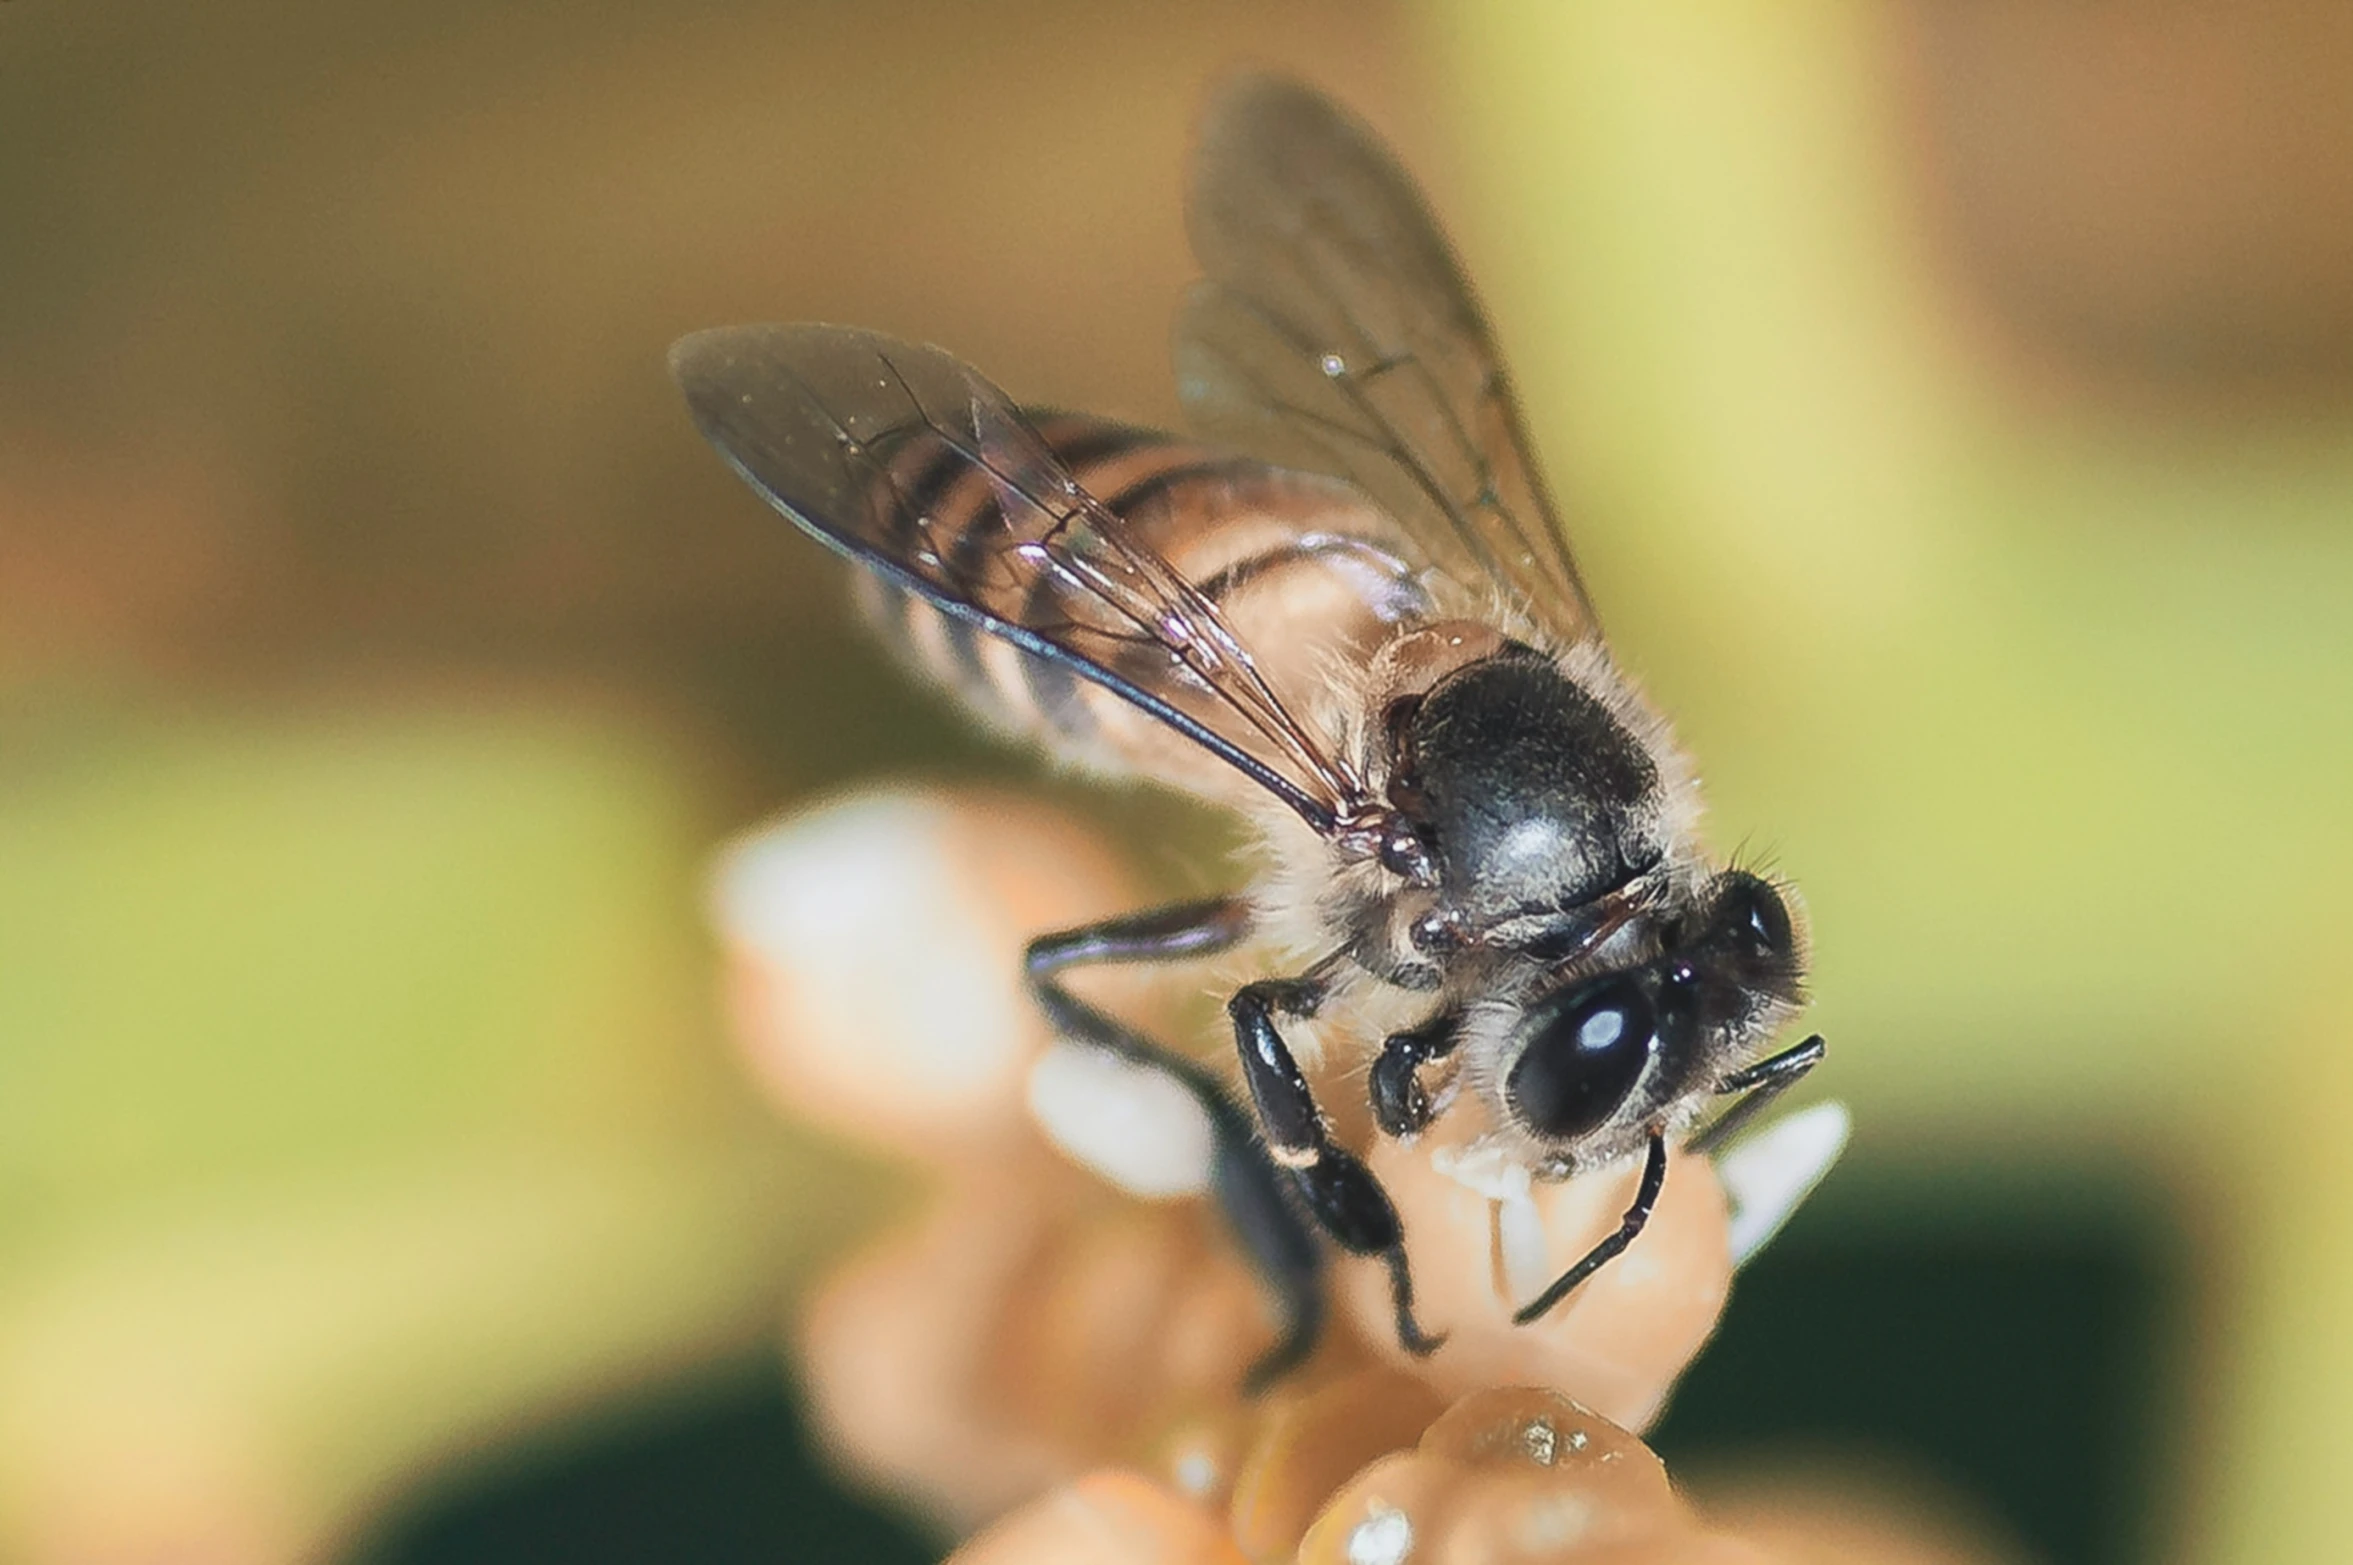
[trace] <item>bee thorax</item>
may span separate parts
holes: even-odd
[[[1525,913],[1583,908],[1660,862],[1667,846],[1657,838],[1659,771],[1646,750],[1603,701],[1565,676],[1551,660],[1521,648],[1472,664],[1443,682],[1421,702],[1401,740],[1412,798],[1445,902],[1476,926],[1488,926]]]

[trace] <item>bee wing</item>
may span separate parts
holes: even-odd
[[[1362,809],[1364,789],[1286,709],[1206,595],[1085,490],[1005,393],[948,353],[860,330],[822,324],[729,327],[692,334],[672,348],[671,364],[701,431],[762,497],[813,536],[939,609],[1102,686],[1216,754],[1326,832]],[[931,512],[936,497],[977,473],[995,502],[949,536]]]
[[[1466,278],[1413,181],[1368,130],[1323,96],[1285,78],[1251,77],[1230,88],[1210,110],[1195,158],[1188,216],[1193,245],[1207,275],[1188,298],[1175,338],[1180,397],[1201,432],[1271,461],[1349,480],[1387,511],[1438,572],[1467,585],[1491,583],[1519,615],[1569,641],[1597,633],[1599,626],[1531,457],[1507,377]]]

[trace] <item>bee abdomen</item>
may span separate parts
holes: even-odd
[[[1377,554],[1379,548],[1330,523],[1370,523],[1368,508],[1345,487],[1206,448],[1168,434],[1077,414],[1033,414],[1035,427],[1078,484],[1122,522],[1122,537],[1177,570],[1203,598],[1220,608],[1265,586],[1306,551],[1353,548]],[[1065,661],[1026,653],[980,624],[879,578],[866,577],[867,606],[881,629],[917,663],[989,720],[1073,757],[1164,772],[1171,763],[1170,735]],[[1067,585],[1051,572],[1006,570],[996,556],[1007,546],[1001,481],[950,448],[909,447],[894,461],[895,509],[922,531],[921,545],[988,615],[1049,633]],[[1163,647],[1140,634],[1132,651],[1106,670],[1158,696],[1181,678]],[[1257,652],[1265,638],[1244,637]]]

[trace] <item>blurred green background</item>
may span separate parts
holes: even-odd
[[[1203,86],[1237,63],[1287,65],[1357,104],[1423,172],[1483,283],[1613,639],[1702,759],[1719,845],[1764,857],[1803,887],[1815,923],[1822,1085],[1858,1112],[1853,1160],[1754,1273],[1659,1437],[1695,1473],[1862,1467],[1935,1488],[2044,1560],[2342,1558],[2353,1377],[2353,1012],[2353,12],[2318,0],[2229,7],[1891,0],[1083,5],[1070,1],[303,6],[15,0],[0,6],[0,1558],[47,1561],[921,1558],[930,1543],[816,1477],[771,1345],[796,1284],[884,1199],[878,1175],[771,1122],[721,1042],[697,878],[719,835],[832,785],[911,770],[1022,777],[848,633],[837,577],[709,458],[661,368],[674,335],[745,318],[849,320],[948,345],[1029,398],[1171,420],[1164,329],[1186,279],[1177,172]]]

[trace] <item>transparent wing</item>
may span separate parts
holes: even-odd
[[[940,609],[1105,687],[1226,760],[1324,831],[1362,812],[1364,788],[1285,709],[1207,596],[1086,492],[1004,393],[951,355],[862,330],[820,325],[725,327],[684,338],[670,360],[700,429],[757,492],[812,535]],[[979,474],[994,501],[943,522],[937,498]]]
[[[1465,277],[1415,185],[1369,131],[1315,91],[1282,78],[1250,77],[1234,85],[1212,106],[1196,156],[1188,217],[1194,247],[1205,270],[1179,321],[1176,344],[1180,397],[1201,432],[1268,460],[1348,479],[1392,515],[1438,571],[1466,585],[1491,584],[1530,622],[1570,641],[1598,632],[1597,622],[1531,457],[1504,368]]]

